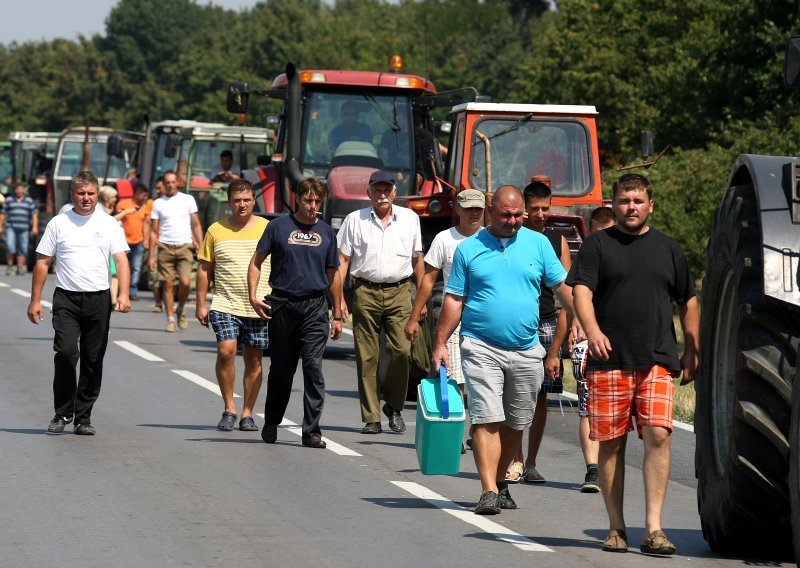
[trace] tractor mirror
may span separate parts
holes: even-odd
[[[653,135],[651,131],[641,131],[641,155],[643,159],[647,159],[650,156],[654,154],[654,144]]]
[[[120,158],[124,158],[124,145],[123,141],[121,137],[117,135],[111,135],[108,139],[106,145],[106,151],[108,156],[112,156]]]
[[[440,123],[439,124],[439,132],[443,133],[444,134],[449,134],[451,131],[452,123],[449,121],[444,121]]]
[[[788,43],[786,51],[785,66],[785,72],[784,77],[786,85],[793,88],[800,88],[800,37],[791,37]]]
[[[228,85],[226,107],[229,112],[239,114],[246,114],[249,100],[249,93],[248,84],[244,82],[235,82]]]
[[[176,134],[168,134],[164,148],[164,156],[168,158],[173,158],[176,156],[181,145],[181,139],[180,135]]]
[[[423,161],[422,168],[425,179],[433,180],[436,176],[442,175],[444,168],[438,140],[434,137],[426,137],[419,142],[420,156]]]

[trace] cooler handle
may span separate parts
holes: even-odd
[[[439,370],[440,387],[442,402],[441,414],[443,419],[449,419],[449,409],[448,386],[447,372],[445,366],[441,364]]]

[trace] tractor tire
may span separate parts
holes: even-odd
[[[764,296],[762,286],[761,235],[755,192],[751,184],[728,188],[716,216],[707,252],[707,269],[702,288],[700,371],[696,386],[696,474],[698,481],[698,506],[704,536],[714,551],[726,554],[785,559],[792,556],[792,533],[790,527],[789,465],[790,446],[789,438],[792,421],[792,383],[795,376],[800,329],[798,313]]]
[[[800,365],[797,365],[793,393],[793,411],[790,436],[791,447],[790,452],[790,474],[791,520],[795,558],[798,568],[800,568]]]

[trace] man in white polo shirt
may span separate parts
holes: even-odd
[[[151,248],[149,260],[150,271],[155,270],[157,259],[158,269],[158,280],[163,282],[162,296],[167,318],[166,332],[176,332],[176,315],[174,305],[174,282],[177,277],[179,283],[177,317],[177,327],[185,330],[188,326],[188,320],[184,308],[189,293],[191,270],[193,262],[193,249],[198,250],[202,242],[202,233],[196,201],[190,194],[178,192],[178,179],[176,173],[170,170],[164,173],[165,194],[154,201],[151,213]]]
[[[37,259],[33,272],[31,298],[27,311],[28,319],[36,325],[43,320],[41,297],[50,266],[55,258],[56,289],[53,296],[52,321],[55,334],[53,343],[55,368],[53,386],[55,414],[48,427],[48,433],[61,435],[65,426],[74,419],[76,435],[95,435],[95,429],[91,423],[91,411],[100,391],[105,350],[107,345],[111,309],[124,313],[130,310],[129,287],[130,272],[126,253],[129,249],[124,233],[118,222],[97,206],[98,196],[98,180],[91,171],[81,171],[73,176],[70,191],[73,208],[55,217],[48,223],[37,249]],[[111,276],[109,269],[109,257],[115,260],[119,289],[116,304],[112,307],[110,295]],[[80,375],[76,376],[77,361],[80,360]]]
[[[409,317],[412,304],[411,276],[419,288],[424,274],[424,267],[419,217],[412,210],[392,204],[397,192],[392,172],[376,171],[370,176],[368,191],[372,206],[351,213],[346,217],[337,236],[340,256],[340,275],[343,283],[349,270],[354,277],[353,306],[353,329],[359,379],[358,383],[364,434],[377,434],[382,432],[380,412],[381,386],[384,400],[383,413],[389,418],[389,428],[395,432],[406,431],[401,414],[406,397],[409,369],[410,344],[403,331]],[[387,351],[390,359],[386,378],[382,386],[378,375],[381,329],[385,330]],[[347,305],[342,301],[342,313],[347,317]]]

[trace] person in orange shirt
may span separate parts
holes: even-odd
[[[149,232],[144,231],[145,219],[148,213],[146,205],[149,189],[143,184],[137,183],[134,188],[133,197],[119,202],[117,207],[120,212],[128,212],[121,220],[130,251],[127,253],[131,269],[130,296],[131,300],[137,300],[138,286],[141,275],[144,251],[149,247]]]

